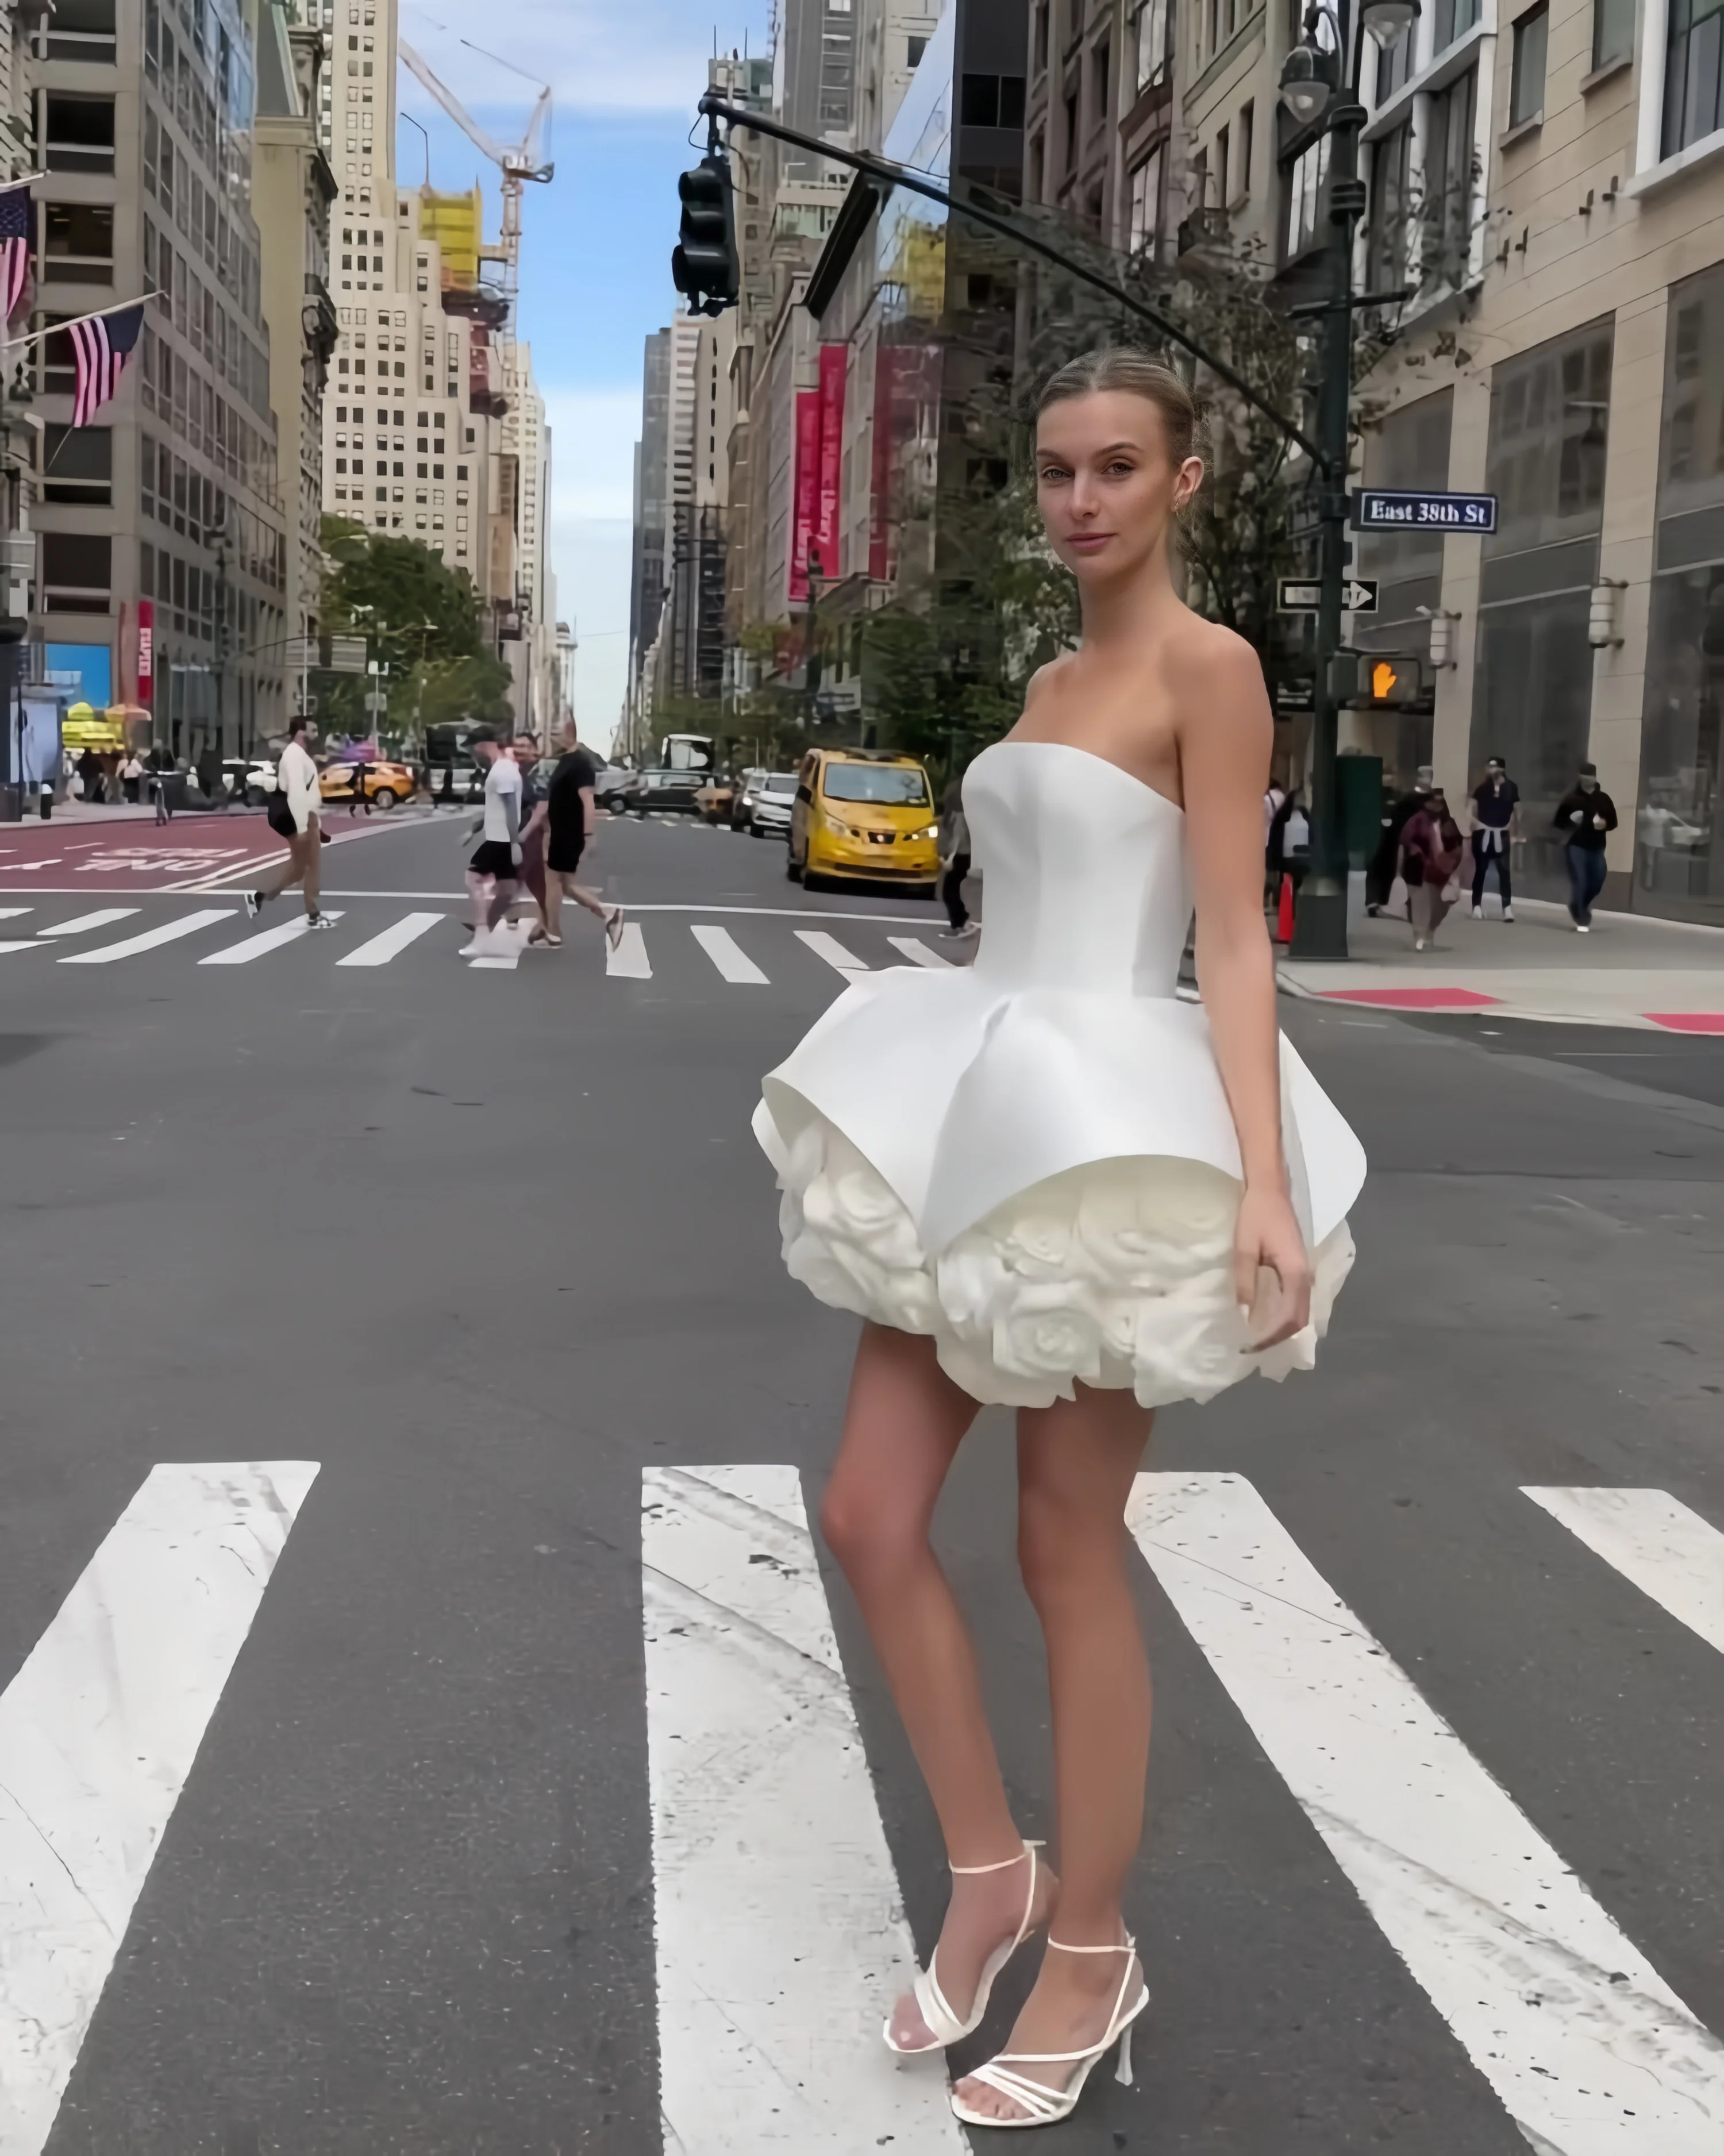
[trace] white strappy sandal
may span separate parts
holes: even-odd
[[[950,1866],[954,1876],[981,1876],[1006,1870],[1029,1859],[1029,1876],[1023,1916],[1012,1939],[993,1952],[983,1967],[969,2017],[961,2019],[952,2010],[939,1984],[936,1973],[937,1947],[926,1971],[918,1971],[911,1986],[916,2005],[934,2040],[927,2045],[902,2045],[894,2039],[890,2016],[882,2030],[888,2048],[901,2057],[915,2057],[941,2051],[972,2035],[983,2020],[995,1980],[1033,1928],[1039,1867],[1037,1852],[1044,1845],[1027,1840],[1018,1856],[993,1865],[970,1867]]]
[[[1048,1949],[1075,1953],[1125,1953],[1129,1958],[1105,2033],[1094,2046],[1060,2054],[999,2054],[967,2075],[1005,2096],[1018,2107],[1021,2116],[999,2117],[972,2107],[954,2091],[952,2098],[952,2112],[962,2123],[994,2128],[1035,2128],[1056,2123],[1070,2116],[1075,2107],[1090,2070],[1117,2041],[1120,2050],[1116,2079],[1123,2085],[1131,2085],[1131,2025],[1149,2004],[1149,1994],[1135,1963],[1135,1940],[1112,1946],[1070,1946],[1049,1937]],[[1056,2090],[1012,2070],[1013,2065],[1071,2063],[1076,2068],[1065,2088]],[[1138,1990],[1129,2005],[1125,2002],[1136,1974]]]

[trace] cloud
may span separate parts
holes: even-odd
[[[528,85],[480,57],[460,40],[476,26],[476,43],[537,80],[550,80],[557,107],[612,116],[691,110],[706,85],[714,33],[714,16],[679,0],[489,0],[480,23],[469,9],[431,0],[410,0],[401,10],[402,30],[437,74],[464,98],[480,99],[475,114],[521,101],[523,117],[533,94]],[[730,0],[716,24],[723,48],[767,50],[763,0]]]

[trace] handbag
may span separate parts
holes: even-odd
[[[266,819],[272,830],[283,838],[290,839],[297,835],[297,826],[285,789],[278,783],[269,799],[266,812]]]

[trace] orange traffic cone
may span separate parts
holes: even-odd
[[[1278,906],[1276,940],[1283,945],[1290,945],[1294,927],[1294,886],[1290,875],[1284,874],[1281,880]]]

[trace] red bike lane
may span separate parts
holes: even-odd
[[[0,898],[11,892],[83,893],[94,891],[154,894],[187,891],[253,865],[261,868],[280,860],[285,850],[261,812],[234,810],[222,814],[181,814],[164,826],[134,819],[119,819],[105,831],[89,819],[0,824]],[[375,820],[353,829],[331,831],[331,845],[377,835],[391,825]]]

